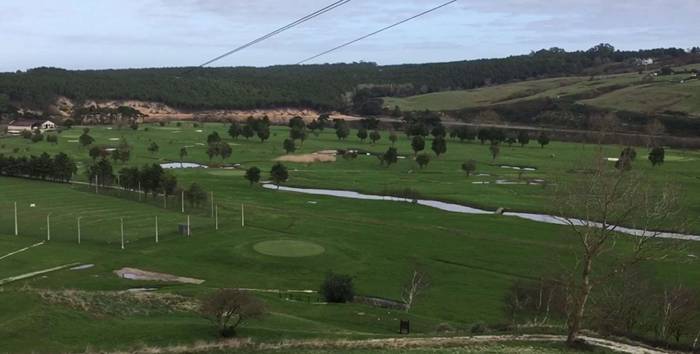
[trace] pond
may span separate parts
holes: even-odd
[[[466,206],[459,204],[430,200],[402,198],[398,197],[375,195],[360,193],[353,191],[285,187],[267,183],[262,185],[264,188],[282,191],[315,195],[329,196],[353,199],[383,201],[405,202],[429,207],[445,211],[476,215],[494,215],[496,212]],[[532,221],[558,225],[587,225],[593,227],[603,227],[600,223],[545,214],[513,212],[504,212],[504,216],[515,217]],[[700,241],[700,235],[694,235],[666,232],[647,231],[617,226],[609,226],[609,228],[613,228],[618,232],[634,236],[644,236],[655,235],[660,238],[696,241]]]

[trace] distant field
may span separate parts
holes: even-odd
[[[160,199],[139,202],[137,196],[118,198],[80,186],[0,177],[0,256],[47,239],[46,216],[51,215],[51,241],[0,261],[0,279],[72,263],[95,264],[86,270],[62,270],[3,286],[0,297],[0,352],[27,350],[42,353],[93,350],[127,350],[137,345],[164,346],[216,340],[211,325],[194,312],[169,310],[161,304],[128,302],[104,309],[104,296],[129,298],[121,292],[132,288],[157,288],[156,294],[182,295],[191,301],[219,287],[238,287],[262,290],[255,293],[267,303],[268,315],[241,328],[240,335],[266,341],[313,338],[366,339],[396,336],[399,318],[411,320],[414,335],[433,335],[443,322],[466,335],[474,323],[500,324],[504,321],[503,295],[515,281],[535,278],[546,272],[557,272],[576,260],[572,251],[575,241],[567,228],[494,215],[468,215],[446,212],[407,203],[356,200],[294,194],[249,185],[240,171],[211,168],[174,171],[183,186],[195,181],[214,194],[219,211],[220,229],[216,230],[207,205],[181,213],[174,198],[165,210]],[[402,135],[395,145],[403,158],[395,165],[383,168],[374,156],[318,164],[289,164],[290,186],[345,189],[371,193],[388,193],[408,187],[428,198],[492,208],[504,207],[515,210],[556,211],[552,186],[582,179],[577,171],[597,155],[599,146],[555,142],[543,149],[533,143],[527,147],[504,146],[496,162],[490,158],[487,145],[448,141],[448,152],[420,170],[413,160],[408,139]],[[178,127],[173,123],[165,127],[144,124],[138,131],[91,127],[90,134],[101,144],[112,146],[123,136],[132,146],[132,161],[114,168],[178,160],[180,147],[188,147],[187,162],[210,163],[203,145],[209,132],[216,131],[233,147],[233,156],[225,162],[260,167],[266,180],[274,159],[284,154],[281,146],[289,131],[284,127],[273,127],[270,142],[229,138],[226,125],[209,123],[196,129],[190,122]],[[328,271],[352,274],[359,294],[399,300],[403,281],[417,263],[429,271],[434,285],[409,313],[360,305],[321,305],[314,293],[287,299],[284,290],[316,290]],[[634,170],[648,175],[654,183],[676,185],[683,194],[684,215],[696,221],[700,211],[699,152],[669,149],[665,165],[653,169],[646,159],[647,150],[639,148]],[[35,143],[16,137],[0,139],[0,153],[14,155],[67,152],[82,164],[77,180],[84,180],[84,169],[91,161],[85,149],[72,142],[82,132],[79,126],[60,134],[58,145]],[[696,287],[700,269],[692,255],[700,254],[700,243],[690,243],[666,260],[646,264],[659,283],[681,281]],[[330,128],[318,136],[310,135],[296,154],[309,154],[320,150],[358,148],[381,153],[391,146],[385,131],[377,144],[362,142],[353,135],[339,142]],[[67,289],[107,292],[94,300],[101,313],[88,312],[68,303],[53,303],[41,297],[41,291],[58,292]],[[202,285],[124,280],[112,272],[125,266],[206,280]],[[570,352],[556,345],[509,345],[484,347],[485,353]],[[466,177],[459,167],[466,159],[476,159],[478,176]],[[177,234],[177,225],[184,222],[190,214],[194,234],[189,238]],[[547,185],[499,185],[497,180],[524,181],[537,179],[547,180]],[[633,248],[628,238],[621,236],[614,251],[622,255]],[[19,206],[20,236],[13,236],[13,202]],[[602,146],[604,157],[619,157],[621,146]],[[83,242],[77,245],[77,216],[83,216]],[[126,249],[120,249],[120,218],[125,222]],[[500,165],[536,167],[536,171],[522,173]],[[160,243],[154,243],[155,216],[162,230]],[[155,155],[145,149],[153,141],[161,147]],[[241,227],[241,205],[245,205],[246,227]]]
[[[597,107],[615,110],[625,110],[646,113],[656,113],[668,110],[683,112],[693,115],[700,115],[700,80],[696,79],[681,83],[681,81],[690,78],[690,74],[682,74],[658,77],[653,82],[643,82],[643,76],[637,73],[616,75],[598,76],[591,80],[589,77],[566,77],[555,79],[535,80],[462,91],[447,91],[403,98],[385,97],[385,107],[392,108],[398,105],[402,110],[415,111],[428,109],[433,110],[454,110],[484,107],[502,103],[509,103],[546,97],[557,98],[569,96],[590,95],[595,98],[578,101],[581,103]],[[687,70],[700,68],[699,64],[676,68],[676,70]]]

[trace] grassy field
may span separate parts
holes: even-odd
[[[594,98],[578,100],[579,103],[601,108],[647,113],[657,113],[668,111],[684,112],[691,115],[700,115],[700,80],[683,81],[689,78],[690,74],[681,74],[657,77],[651,82],[645,82],[642,75],[635,73],[591,77],[568,77],[527,81],[468,90],[439,92],[403,98],[385,97],[385,107],[392,108],[398,105],[403,111],[438,110],[456,110],[470,108],[488,107],[497,104],[505,104],[547,97],[552,98],[562,98],[581,95],[594,96]],[[698,69],[698,64],[676,68],[677,70]]]
[[[378,338],[396,336],[399,319],[410,319],[416,335],[434,335],[437,325],[446,323],[467,334],[473,322],[503,323],[502,297],[514,281],[560,270],[574,261],[572,250],[575,241],[563,227],[492,215],[481,216],[450,213],[405,203],[352,200],[280,192],[249,185],[239,170],[200,169],[175,171],[182,185],[196,182],[214,193],[219,210],[220,228],[216,230],[207,206],[181,213],[176,208],[162,209],[160,200],[139,202],[137,197],[119,198],[84,187],[0,177],[0,257],[46,239],[46,215],[51,214],[51,242],[0,260],[0,279],[68,264],[95,264],[84,271],[65,269],[5,285],[0,294],[0,352],[31,350],[35,352],[81,351],[88,347],[107,350],[126,349],[138,345],[175,345],[216,338],[210,324],[194,313],[171,307],[164,298],[145,303],[120,293],[131,288],[158,288],[154,296],[174,294],[192,300],[218,287],[236,287],[265,290],[257,293],[267,303],[268,315],[245,326],[239,335],[269,341],[308,338]],[[421,171],[412,160],[408,142],[403,136],[396,146],[407,158],[388,168],[379,166],[377,158],[366,156],[324,164],[290,164],[290,185],[378,192],[409,187],[431,198],[485,206],[544,211],[554,210],[551,186],[475,184],[480,181],[543,179],[555,184],[581,178],[574,170],[596,154],[596,146],[556,143],[546,147],[505,147],[494,164],[486,147],[476,143],[449,142],[448,152]],[[207,133],[214,130],[225,136],[226,126],[211,123],[196,129],[189,122],[178,128],[174,123],[167,126],[144,126],[138,131],[91,127],[98,144],[115,145],[123,135],[133,147],[131,165],[177,161],[180,148],[188,145],[187,161],[207,163],[204,146]],[[275,290],[316,290],[328,270],[353,275],[359,294],[399,300],[401,284],[416,262],[432,273],[434,285],[409,314],[361,305],[320,305],[316,295],[298,295],[291,299]],[[698,152],[670,150],[668,163],[653,169],[644,157],[646,152],[640,151],[635,167],[659,183],[673,183],[683,189],[688,216],[699,216]],[[281,147],[287,128],[275,128],[270,142],[225,139],[233,145],[234,153],[228,162],[269,170],[273,159],[283,154]],[[59,144],[33,143],[19,138],[0,138],[0,154],[34,154],[64,151],[82,162],[81,173],[90,160],[85,149],[72,142],[80,133],[80,127],[60,133]],[[700,269],[687,254],[700,254],[700,245],[689,243],[683,253],[646,266],[660,282],[681,280],[692,286],[700,276]],[[328,130],[317,137],[312,135],[300,149],[299,154],[335,148],[358,148],[381,153],[390,145],[386,136],[374,146],[352,137],[341,143]],[[206,280],[200,285],[124,280],[112,273],[125,266]],[[479,172],[490,176],[466,178],[459,168],[464,159],[477,159]],[[69,302],[47,298],[43,292],[57,293],[70,288],[95,295],[72,294]],[[184,222],[190,214],[194,233],[188,238],[177,234],[177,225]],[[13,204],[18,202],[20,236],[13,236]],[[537,167],[523,175],[499,164]],[[123,308],[103,305],[114,295],[124,297]],[[628,252],[632,246],[624,236],[618,243],[617,252]],[[120,220],[124,218],[126,249],[120,248]],[[161,152],[152,155],[145,149],[152,140],[158,143]],[[621,147],[606,146],[604,156],[618,156]],[[155,216],[159,216],[160,243],[154,243]],[[77,217],[82,217],[82,243],[77,245]],[[246,228],[241,227],[241,204],[245,204]],[[90,311],[76,305],[88,303]]]

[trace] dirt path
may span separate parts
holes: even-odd
[[[289,340],[277,343],[256,343],[248,338],[235,339],[224,341],[167,347],[150,347],[138,349],[127,353],[161,354],[170,353],[201,353],[205,352],[243,350],[254,351],[258,350],[286,352],[293,350],[310,350],[334,352],[340,353],[351,350],[397,350],[443,348],[457,348],[471,346],[478,344],[483,345],[494,344],[506,342],[536,342],[563,343],[567,337],[559,335],[487,335],[485,336],[459,337],[399,338],[390,338],[359,340],[324,340],[320,339],[294,340]],[[669,354],[669,352],[638,345],[627,344],[598,338],[584,336],[580,339],[593,346],[628,354]],[[125,352],[114,352],[120,354]]]

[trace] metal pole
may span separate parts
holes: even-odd
[[[138,185],[138,194],[139,200],[140,202],[142,198],[141,197],[141,183],[139,180]]]
[[[80,222],[82,217],[78,217],[77,220],[78,232],[77,237],[78,235],[78,244],[82,243],[81,242],[81,224]]]
[[[125,247],[124,244],[124,223],[123,218],[120,218],[120,222],[121,236],[121,247],[122,251]]]
[[[158,222],[158,218],[156,215],[155,220],[155,242],[158,243],[159,243],[159,237]]]
[[[211,206],[211,217],[214,217],[214,208],[215,210],[214,201],[214,193],[212,192],[210,192]]]
[[[215,208],[215,229],[217,230],[219,229],[218,216],[218,205],[216,205]]]
[[[181,212],[183,213],[185,212],[184,205],[184,190],[182,190],[181,193]]]
[[[15,228],[14,230],[15,236],[18,236],[18,215],[17,206],[17,202],[14,202],[14,220]]]
[[[46,217],[47,225],[47,241],[50,241],[50,217],[51,213],[50,213],[48,214],[47,215],[47,219]]]
[[[191,235],[190,217],[188,214],[187,219],[187,236],[190,237]]]
[[[99,176],[95,175],[95,191],[97,195],[98,193],[98,177]]]
[[[242,227],[245,227],[245,217],[244,208],[244,204],[241,204],[241,217]]]

